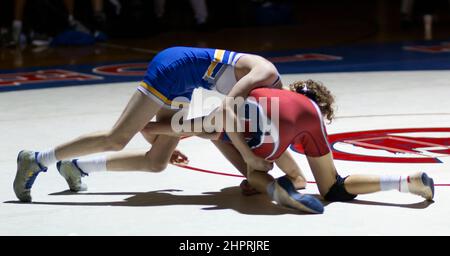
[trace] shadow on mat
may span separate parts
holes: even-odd
[[[205,192],[201,195],[176,195],[175,192],[182,192],[182,190],[170,189],[145,192],[118,192],[76,193],[68,190],[49,194],[53,196],[65,195],[90,196],[101,195],[99,196],[132,195],[120,201],[98,202],[42,202],[36,201],[28,204],[41,205],[83,206],[114,206],[137,207],[165,206],[180,205],[201,205],[205,206],[202,210],[216,210],[231,209],[243,214],[254,215],[281,215],[285,214],[310,215],[299,211],[278,206],[268,200],[267,196],[261,194],[250,196],[243,196],[239,187],[226,187],[218,192]],[[435,202],[424,201],[417,203],[407,204],[387,203],[356,199],[343,203],[373,206],[381,206],[398,207],[416,209],[424,209]],[[26,204],[19,201],[7,201],[3,203]],[[321,201],[325,207],[334,202]],[[312,195],[320,200],[322,198],[318,195]]]
[[[428,207],[430,205],[434,203],[434,201],[427,201],[425,200],[421,202],[409,204],[388,203],[371,201],[356,199],[353,200],[345,203],[354,204],[364,205],[375,206],[386,206],[397,207],[415,209],[424,209]]]
[[[216,210],[231,209],[243,214],[254,215],[279,215],[290,214],[301,215],[306,214],[298,211],[278,206],[270,202],[266,196],[261,194],[250,196],[242,196],[240,187],[227,187],[218,192],[205,192],[200,195],[176,195],[175,193],[183,190],[163,190],[144,192],[117,192],[77,193],[65,191],[49,194],[54,196],[63,195],[91,196],[100,195],[104,196],[125,195],[132,195],[120,201],[102,202],[42,202],[36,201],[28,204],[37,205],[51,205],[74,206],[114,206],[137,207],[165,206],[182,205],[200,205],[205,206],[202,210]],[[16,201],[7,201],[6,203],[12,203],[23,204],[22,202]]]

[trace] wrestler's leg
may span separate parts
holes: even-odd
[[[220,151],[230,163],[232,163],[235,168],[244,176],[247,177],[247,165],[241,155],[235,147],[230,143],[225,142],[217,140],[216,141],[212,141],[212,142]]]
[[[345,201],[352,200],[357,195],[389,190],[397,190],[401,192],[409,192],[423,197],[428,200],[432,199],[434,195],[434,181],[424,173],[417,173],[413,175],[353,175],[343,178],[339,176],[334,165],[331,152],[321,157],[307,157],[309,163],[321,195],[327,200],[332,201]]]
[[[160,111],[161,107],[160,103],[148,97],[141,92],[137,90],[130,100],[116,123],[110,130],[84,135],[76,139],[43,152],[23,151],[20,152],[17,161],[18,165],[15,179],[13,185],[16,196],[22,201],[31,202],[31,188],[38,174],[43,171],[47,171],[47,166],[54,163],[59,160],[100,152],[109,151],[118,151],[124,148],[134,135],[141,130],[146,125],[148,121]],[[98,166],[102,166],[104,161],[100,158]]]
[[[292,182],[296,188],[297,189],[304,189],[306,186],[307,182],[305,177],[297,163],[289,152],[290,151],[285,151],[275,162],[277,166],[281,169]]]
[[[134,154],[127,153],[123,154],[117,154],[109,156],[107,160],[107,170],[114,171],[139,170],[145,171],[160,172],[166,168],[177,145],[180,139],[179,137],[164,135],[159,135],[156,137],[152,138],[152,148],[144,156],[142,153]],[[175,112],[172,110],[162,109],[157,115],[157,122],[164,123],[168,123]]]
[[[283,206],[296,209],[304,212],[313,213],[323,213],[324,209],[322,203],[317,199],[313,196],[298,193],[296,189],[288,177],[285,176],[275,179],[270,175],[266,172],[249,169],[247,171],[248,175],[248,179],[251,185],[257,190],[262,193],[266,193],[272,200]]]
[[[67,159],[79,156],[106,151],[118,151],[124,148],[134,135],[140,131],[148,122],[152,118],[160,111],[161,107],[159,103],[151,99],[139,91],[136,91],[114,126],[109,130],[82,136],[76,139],[58,146],[55,149],[55,155],[57,160]]]

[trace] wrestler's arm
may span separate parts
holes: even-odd
[[[213,132],[215,133],[199,132],[183,132],[179,133],[174,131],[171,127],[169,122],[149,122],[142,131],[143,136],[148,140],[147,138],[156,138],[156,136],[161,134],[171,136],[181,137],[186,136],[196,136],[215,141],[215,145],[218,146],[221,151],[230,162],[245,176],[247,176],[245,172],[246,167],[242,167],[244,162],[240,163],[239,161],[244,161],[237,150],[227,150],[225,153],[222,147],[231,147],[236,148],[231,144],[227,143],[221,147],[219,147],[221,143],[218,141],[221,133]],[[293,183],[296,189],[302,189],[306,187],[306,180],[300,168],[295,161],[292,156],[288,151],[285,151],[275,162],[278,167],[288,176]],[[187,157],[180,152],[176,153],[179,154],[187,160]]]
[[[247,163],[249,165],[254,169],[265,171],[272,169],[272,164],[264,159],[256,156],[253,153],[245,141],[243,134],[238,132],[228,132],[231,131],[235,131],[235,127],[238,127],[237,117],[234,108],[237,104],[237,109],[239,109],[239,104],[243,104],[244,100],[238,101],[234,99],[241,97],[245,99],[252,89],[265,86],[265,85],[273,83],[278,77],[278,73],[271,63],[261,62],[250,70],[250,72],[239,80],[224,100],[222,107],[217,111],[223,111],[224,117],[223,126],[228,136],[234,145],[241,154]]]

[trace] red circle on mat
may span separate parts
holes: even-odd
[[[97,67],[93,69],[93,72],[99,74],[105,75],[132,76],[143,76],[148,65],[148,63],[130,63],[126,64],[123,64],[109,65]]]
[[[354,161],[398,163],[442,163],[437,157],[427,156],[425,152],[436,154],[446,157],[450,156],[450,137],[441,137],[431,136],[433,134],[446,132],[450,132],[450,128],[409,128],[407,129],[398,129],[376,130],[363,131],[343,133],[329,135],[328,138],[333,151],[333,155],[334,159]],[[342,142],[365,147],[369,149],[384,150],[396,153],[400,152],[405,153],[415,152],[421,156],[414,158],[408,157],[385,157],[365,155],[358,155],[353,153],[338,151],[333,147],[337,142]],[[204,169],[187,165],[177,165],[179,167],[193,171],[202,172],[211,174],[244,178],[242,175],[234,174],[237,171],[220,171]],[[301,145],[292,145],[291,148],[298,153],[304,153]],[[412,137],[405,133],[429,133],[430,136],[416,136]],[[436,184],[434,186],[441,186],[450,187],[448,183]],[[316,183],[313,181],[308,181],[308,183]]]
[[[370,130],[344,133],[332,134],[327,137],[333,152],[333,159],[340,160],[387,163],[441,163],[439,157],[450,157],[450,136],[445,136],[439,137],[437,133],[445,133],[450,132],[450,128],[407,128],[402,129]],[[351,144],[356,152],[358,148],[365,150],[366,154],[360,154],[353,152],[347,152],[336,149],[337,143]],[[298,144],[290,146],[293,150],[299,153],[304,153],[302,146]],[[380,151],[389,152],[392,156],[380,156],[375,153]],[[421,133],[414,136],[409,135],[406,133]],[[372,156],[370,153],[371,149],[373,152]],[[410,157],[405,157],[406,153]]]

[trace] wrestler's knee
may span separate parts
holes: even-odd
[[[328,191],[324,196],[324,199],[328,201],[342,201],[340,202],[350,201],[354,199],[358,195],[351,194],[346,191],[344,182],[347,177],[343,178],[337,174],[336,178],[336,182],[332,185]]]
[[[130,140],[129,136],[121,135],[122,134],[117,134],[110,132],[104,136],[104,142],[105,148],[109,151],[119,151],[125,148],[125,147],[128,143]]]
[[[157,160],[152,159],[148,159],[145,163],[144,168],[145,171],[154,172],[160,172],[164,171],[167,167],[168,166],[168,162],[165,162]]]

